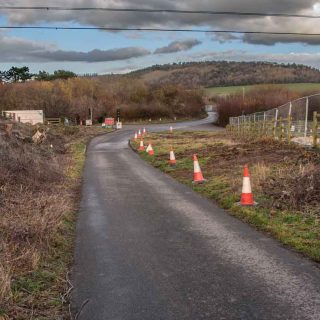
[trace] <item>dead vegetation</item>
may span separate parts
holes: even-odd
[[[202,158],[206,159],[204,170],[209,174],[217,175],[226,173],[229,170],[237,170],[248,163],[252,166],[255,173],[253,179],[257,188],[261,189],[267,195],[273,198],[272,206],[284,209],[303,210],[307,207],[320,205],[320,154],[311,150],[307,150],[298,145],[277,141],[270,138],[261,138],[251,143],[234,141],[227,138],[224,133],[218,134],[202,133],[198,133],[194,140],[194,134],[189,132],[185,132],[178,135],[166,134],[158,134],[154,143],[156,146],[158,141],[165,139],[168,146],[172,145],[176,146],[176,153],[179,158],[184,158],[196,153]],[[165,158],[168,156],[164,154],[160,158]],[[191,140],[195,141],[188,146],[188,144]]]
[[[318,165],[308,164],[310,165],[301,165],[296,171],[292,171],[292,168],[288,167],[278,172],[277,177],[270,177],[263,182],[262,182],[261,186],[265,191],[265,193],[273,199],[272,206],[279,209],[286,209],[297,210],[306,214],[314,213],[320,217],[320,210],[319,206],[320,202],[320,166]]]
[[[8,134],[4,129],[6,122],[0,119],[0,280],[0,318],[9,319],[39,319],[43,318],[62,319],[65,311],[61,297],[68,287],[68,282],[66,278],[67,266],[71,259],[74,213],[76,209],[79,180],[66,176],[67,168],[74,165],[69,145],[75,141],[82,141],[88,135],[76,128],[71,132],[64,132],[72,130],[63,128],[53,129],[35,127],[14,123],[12,132]],[[38,144],[33,143],[32,136],[38,130],[47,132],[45,140]]]

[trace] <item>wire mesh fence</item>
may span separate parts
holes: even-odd
[[[237,117],[230,117],[227,129],[231,134],[252,138],[260,136],[271,136],[277,139],[292,141],[309,146],[318,147],[320,143],[319,139],[320,135],[320,93],[295,100],[273,109],[267,110],[263,112],[259,112],[248,115],[244,115]]]

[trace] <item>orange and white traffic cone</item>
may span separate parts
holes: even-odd
[[[138,133],[138,138],[141,138],[141,130],[139,128]]]
[[[173,133],[173,127],[171,125],[169,131],[170,129],[170,133]]]
[[[151,156],[155,155],[154,154],[154,151],[150,142],[147,148],[146,147],[146,152]]]
[[[143,141],[141,138],[140,143],[140,145],[138,150],[140,151],[144,151],[145,150]]]
[[[138,137],[137,131],[136,133],[135,131],[134,139],[135,143],[137,141]]]
[[[143,128],[143,135],[146,135],[146,128]]]
[[[206,181],[203,177],[198,160],[196,154],[193,155],[194,169],[194,174],[193,183],[204,183]]]
[[[176,165],[176,160],[174,152],[172,148],[171,147],[169,158],[169,164],[173,166]]]
[[[241,200],[239,204],[243,206],[253,206],[257,204],[258,203],[254,202],[251,186],[250,178],[249,173],[248,167],[246,164],[244,167],[243,181],[243,185],[242,190]]]

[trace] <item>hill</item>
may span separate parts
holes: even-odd
[[[238,62],[216,61],[208,61],[204,62],[192,62],[162,65],[155,65],[151,67],[132,72],[128,75],[131,77],[137,77],[146,82],[152,84],[178,84],[190,87],[201,86],[205,87],[226,86],[246,85],[255,84],[290,83],[315,83],[320,82],[320,70],[303,65],[291,64],[282,64],[263,62]]]

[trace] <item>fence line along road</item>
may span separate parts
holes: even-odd
[[[279,107],[262,112],[258,112],[248,115],[244,115],[237,117],[230,117],[227,130],[234,135],[241,137],[245,137],[252,138],[262,136],[270,136],[282,140],[293,141],[308,146],[319,147],[320,127],[320,93],[319,93],[296,99],[298,100],[291,101]]]

